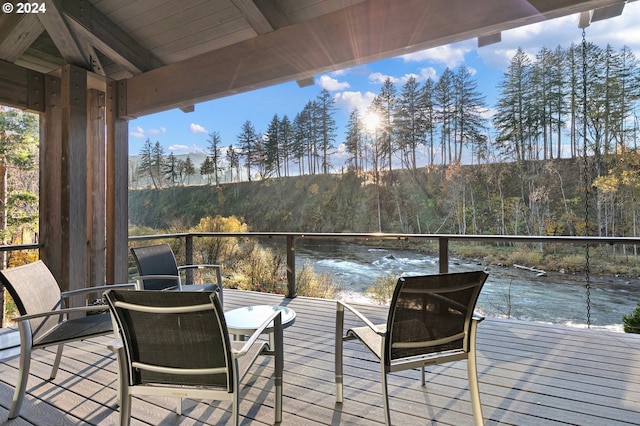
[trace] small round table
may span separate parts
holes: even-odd
[[[253,334],[274,311],[281,311],[281,320],[283,329],[292,325],[295,321],[296,314],[294,310],[283,306],[273,305],[254,305],[235,309],[225,312],[225,319],[229,333],[239,340],[243,340],[245,336]],[[270,347],[273,348],[273,332],[274,334],[273,322],[263,331],[269,334]]]

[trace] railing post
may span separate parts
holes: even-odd
[[[287,245],[287,298],[294,298],[298,295],[296,293],[295,272],[295,260],[294,237],[290,235],[286,237]]]
[[[439,273],[448,273],[449,271],[448,264],[449,260],[448,251],[448,244],[449,240],[445,237],[441,237],[438,239],[439,243]]]
[[[193,265],[194,254],[193,247],[193,236],[189,233],[185,238],[185,265]],[[194,284],[194,273],[193,269],[189,268],[185,270],[186,276],[186,284]]]

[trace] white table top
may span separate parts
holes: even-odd
[[[283,306],[271,305],[254,305],[235,309],[225,312],[225,319],[228,329],[231,334],[244,334],[248,335],[253,333],[274,311],[281,311],[281,318],[283,329],[293,324],[295,321],[296,314],[294,310]],[[272,322],[265,331],[270,332],[273,326]]]

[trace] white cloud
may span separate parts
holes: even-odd
[[[368,91],[364,93],[357,91],[348,91],[346,92],[337,93],[334,97],[336,104],[340,107],[349,112],[356,108],[360,111],[365,111],[370,105],[376,95],[373,93]]]
[[[139,126],[136,126],[136,127],[130,130],[129,135],[136,138],[145,138],[146,136],[144,129]]]
[[[441,63],[450,68],[454,68],[464,62],[465,54],[472,50],[467,40],[466,42],[457,43],[433,48],[401,56],[402,59],[406,62],[415,62],[432,61],[437,63]]]
[[[168,150],[170,152],[189,152],[190,150],[188,146],[179,144],[169,145]]]
[[[338,80],[327,75],[323,75],[318,78],[317,83],[320,87],[329,91],[334,91],[343,90],[349,88],[350,86],[348,82],[339,82]]]
[[[190,132],[195,134],[200,133],[208,133],[206,129],[206,128],[199,124],[193,123],[192,122],[189,126],[189,130]]]
[[[158,129],[150,129],[146,132],[150,135],[152,135],[165,134],[167,129],[165,127],[161,127]]]

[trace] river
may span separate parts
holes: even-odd
[[[577,275],[549,272],[544,276],[510,266],[480,265],[450,258],[450,272],[484,269],[489,275],[477,304],[477,310],[487,316],[502,317],[580,327],[587,327],[587,296],[585,274]],[[395,276],[438,273],[438,258],[410,251],[376,248],[344,242],[302,241],[298,240],[296,244],[296,269],[301,268],[307,262],[313,266],[315,272],[328,274],[335,278],[341,291],[340,298],[353,301],[367,300],[366,291],[377,276],[390,273]],[[622,331],[622,315],[632,313],[640,299],[640,279],[627,280],[615,277],[592,277],[590,281],[590,320],[592,328],[603,328],[615,331]]]

